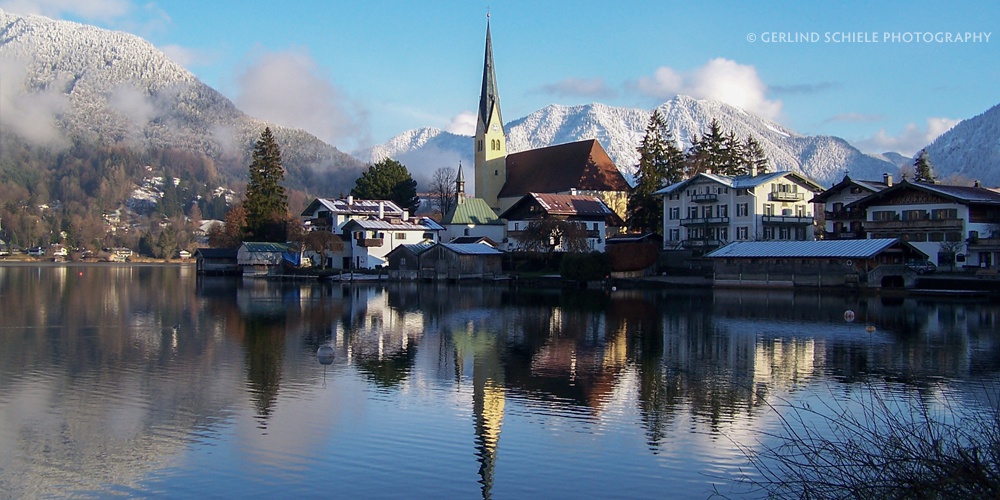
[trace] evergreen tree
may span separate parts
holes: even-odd
[[[267,241],[284,242],[287,237],[286,219],[288,212],[287,196],[281,183],[284,177],[280,149],[269,127],[262,132],[256,144],[249,170],[250,177],[243,206],[245,211],[245,229],[249,236],[258,241]]]
[[[635,174],[635,186],[630,194],[627,210],[627,224],[630,228],[650,232],[662,232],[662,198],[654,193],[665,185],[680,180],[683,160],[678,161],[676,156],[680,153],[672,140],[667,140],[672,137],[668,131],[665,120],[658,110],[654,110],[647,126],[646,133],[637,149],[640,157]]]
[[[744,173],[748,175],[760,175],[770,172],[769,161],[765,151],[761,143],[755,139],[752,135],[748,135],[742,146],[743,160],[745,171]]]
[[[914,162],[914,182],[930,183],[933,184],[936,180],[933,170],[933,166],[925,149],[923,148]]]
[[[417,183],[412,178],[406,167],[397,161],[387,158],[371,165],[356,181],[355,186],[350,193],[355,197],[363,199],[379,200],[380,199],[392,201],[413,215],[419,206],[420,201],[416,194]]]

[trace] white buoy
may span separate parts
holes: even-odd
[[[855,319],[855,312],[849,309],[845,311],[843,316],[845,321],[849,323],[853,322]]]
[[[329,365],[333,363],[334,357],[334,349],[329,345],[324,345],[319,347],[317,351],[317,357],[320,363],[324,365]]]

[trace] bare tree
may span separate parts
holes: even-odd
[[[430,188],[430,194],[433,200],[435,206],[442,216],[448,213],[456,204],[456,174],[454,169],[446,167],[440,167],[434,173]]]
[[[342,251],[344,247],[342,239],[329,231],[321,230],[316,230],[305,233],[302,238],[303,250],[315,252],[321,256],[321,269],[325,269],[328,255],[327,253],[333,254]]]

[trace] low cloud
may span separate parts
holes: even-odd
[[[240,109],[252,116],[283,126],[303,129],[324,141],[343,150],[350,150],[359,144],[370,142],[367,121],[367,112],[324,76],[312,57],[303,51],[292,50],[279,52],[260,53],[237,79],[238,89],[234,100]]]
[[[677,95],[686,95],[696,98],[717,100],[740,108],[767,119],[777,119],[781,113],[783,103],[779,100],[771,100],[766,97],[768,87],[760,78],[754,67],[723,58],[715,58],[695,70],[687,72],[680,72],[668,67],[659,67],[651,77],[643,77],[631,84],[643,95],[663,101]]]
[[[881,129],[871,137],[855,141],[855,146],[867,153],[897,152],[907,156],[912,156],[935,140],[939,136],[954,127],[961,120],[937,117],[927,118],[926,127],[921,127],[913,123],[907,124],[899,135],[889,135],[885,129]]]
[[[49,85],[46,89],[28,92],[25,83],[28,74],[23,64],[17,61],[0,58],[0,94],[0,127],[7,133],[12,133],[35,145],[59,149],[65,148],[69,145],[59,126],[59,117],[70,110],[70,104],[66,95],[56,89],[64,87],[57,83]]]
[[[465,111],[453,117],[450,122],[445,128],[446,131],[454,134],[471,136],[475,134],[477,123],[477,114],[470,111]]]
[[[617,92],[612,88],[601,78],[584,79],[582,78],[569,78],[558,82],[543,85],[537,89],[537,92],[558,97],[582,97],[590,99],[605,99],[617,97]]]

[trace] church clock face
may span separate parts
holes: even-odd
[[[491,130],[495,132],[499,130],[499,128],[498,124],[494,123],[491,128]]]

